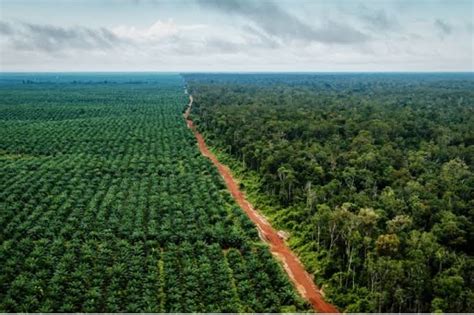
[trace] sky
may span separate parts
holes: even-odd
[[[0,71],[204,71],[293,71],[324,72],[407,71],[412,72],[437,71],[474,71],[474,0],[259,0],[0,0]]]

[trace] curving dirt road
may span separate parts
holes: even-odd
[[[192,94],[188,97],[190,101],[187,109],[184,114],[187,125],[193,131],[198,143],[199,148],[202,154],[210,159],[217,168],[222,177],[223,177],[227,187],[238,204],[245,212],[257,227],[260,236],[270,247],[272,254],[280,260],[293,283],[300,294],[311,303],[315,311],[325,313],[339,313],[335,307],[324,300],[319,290],[308,273],[305,270],[302,264],[293,252],[286,245],[275,229],[260,215],[246,199],[244,194],[239,188],[237,182],[233,179],[232,174],[228,167],[220,163],[214,154],[210,152],[206,144],[202,135],[198,132],[189,116],[193,100]]]

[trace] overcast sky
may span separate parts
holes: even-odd
[[[474,0],[390,0],[384,1],[308,0],[99,0],[1,0],[0,38],[0,71],[473,71],[474,13]]]

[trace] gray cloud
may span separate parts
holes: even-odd
[[[2,22],[0,25],[0,33],[6,37],[12,44],[15,49],[24,50],[37,50],[51,52],[59,51],[65,49],[78,49],[82,50],[99,49],[103,50],[108,49],[112,49],[126,42],[114,34],[109,30],[105,28],[99,28],[95,29],[84,27],[61,27],[50,25],[43,25],[28,23],[12,23]]]
[[[396,18],[392,15],[388,15],[385,10],[381,9],[377,10],[371,10],[362,4],[360,11],[359,17],[367,24],[371,27],[376,30],[391,30],[399,27],[400,26]]]
[[[332,21],[328,21],[317,31],[318,35],[319,41],[327,43],[337,43],[346,44],[359,43],[364,42],[370,39],[369,36],[345,24]]]
[[[434,22],[434,25],[440,33],[440,36],[443,37],[448,35],[452,33],[452,26],[450,25],[446,22],[440,19],[436,19]]]
[[[0,34],[5,35],[9,35],[13,34],[14,30],[10,25],[9,23],[4,22],[0,21]]]
[[[239,16],[245,18],[250,21],[257,27],[267,34],[285,40],[298,40],[313,41],[325,43],[347,44],[363,42],[369,40],[369,36],[356,29],[342,23],[338,23],[330,20],[323,21],[322,25],[318,28],[314,27],[285,11],[273,2],[269,1],[229,0],[224,1],[214,0],[197,0],[200,5],[204,7],[213,9],[225,14],[230,14]]]
[[[213,51],[217,51],[221,53],[235,53],[240,51],[242,47],[242,45],[231,41],[225,40],[218,38],[211,38],[207,40],[206,39],[205,47],[210,50]]]
[[[203,44],[205,45],[199,50],[207,49],[207,51],[215,53],[230,54],[242,53],[243,52],[248,53],[257,49],[272,49],[280,47],[282,45],[275,40],[262,33],[258,30],[253,28],[250,26],[246,26],[242,29],[247,32],[246,33],[254,36],[246,36],[242,42],[235,42],[226,38],[214,37],[207,38]]]
[[[241,29],[248,34],[249,34],[253,35],[253,38],[249,39],[249,44],[253,46],[253,47],[264,48],[274,49],[280,47],[281,47],[282,43],[267,34],[259,29],[256,28],[249,25],[246,25]]]

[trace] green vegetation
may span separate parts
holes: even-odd
[[[216,170],[208,160],[200,155],[193,133],[186,128],[182,113],[188,101],[183,92],[183,81],[178,75],[82,75],[78,74],[36,75],[4,74],[0,81],[0,312],[221,312],[230,311],[269,312],[304,310],[310,308],[296,294],[281,268],[258,238],[256,228],[232,200]]]
[[[200,130],[242,178],[244,186],[256,204],[276,226],[291,232],[289,243],[324,290],[329,299],[343,310],[354,312],[428,312],[432,311],[465,312],[474,310],[474,263],[473,259],[474,227],[474,81],[472,74],[256,74],[250,75],[226,74],[189,74],[184,77],[195,100],[192,115]]]

